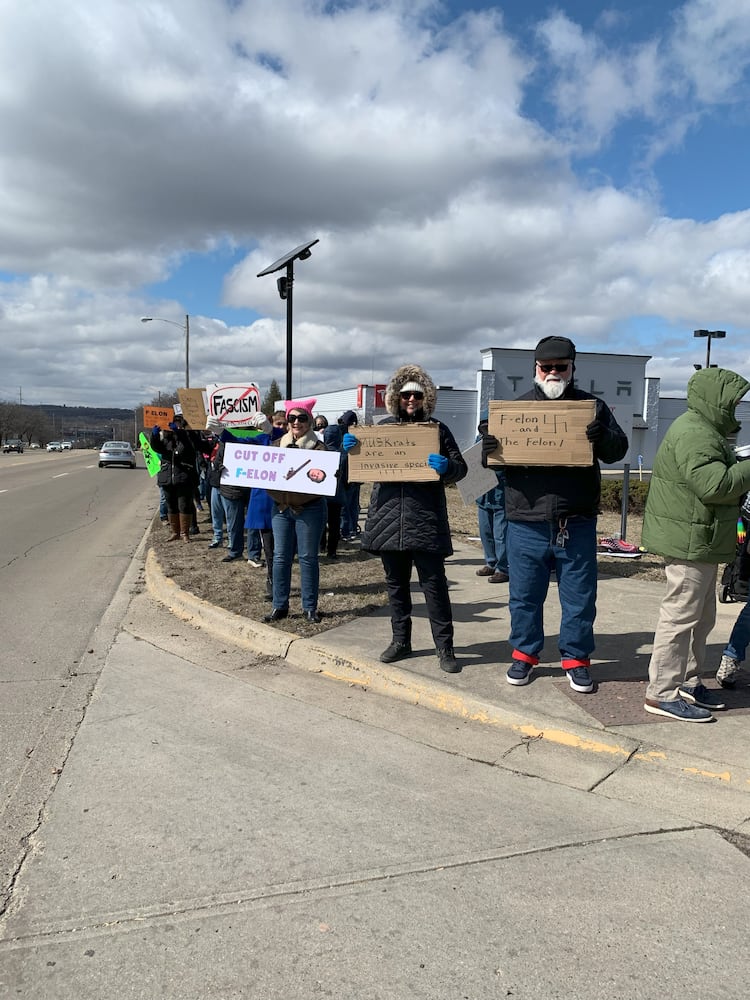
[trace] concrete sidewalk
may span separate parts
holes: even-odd
[[[608,794],[623,800],[665,808],[685,818],[750,833],[750,736],[747,716],[750,712],[750,685],[726,693],[727,711],[716,714],[716,722],[698,726],[650,716],[643,709],[649,654],[663,588],[663,583],[602,575],[599,585],[596,649],[591,668],[598,688],[590,695],[574,694],[561,673],[556,643],[560,611],[553,581],[545,609],[546,649],[530,684],[520,689],[506,684],[505,673],[510,657],[507,585],[492,585],[474,572],[482,565],[481,551],[467,543],[455,542],[455,555],[446,563],[454,611],[456,652],[464,670],[453,676],[439,671],[420,589],[414,582],[414,655],[398,664],[384,665],[378,659],[392,636],[387,608],[309,639],[225,612],[180,590],[162,574],[152,550],[145,565],[148,591],[178,616],[220,638],[262,654],[281,657],[293,666],[502,731],[518,738],[511,746],[514,769],[581,787],[593,787],[606,780]],[[718,605],[717,623],[709,641],[709,665],[717,664],[741,605]],[[335,594],[321,594],[320,610],[335,606]]]

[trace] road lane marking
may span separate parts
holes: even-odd
[[[68,475],[68,473],[62,473],[54,476],[53,475],[53,479],[56,478],[61,478]]]

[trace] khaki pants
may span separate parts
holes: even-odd
[[[646,697],[658,701],[676,700],[679,696],[678,690],[681,685],[693,686],[699,682],[704,666],[706,641],[716,619],[716,580],[718,566],[714,564],[667,559],[665,568],[667,587],[660,609],[649,667],[649,684]]]

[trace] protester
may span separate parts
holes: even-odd
[[[272,428],[276,431],[280,430],[285,434],[288,430],[288,425],[286,411],[284,410],[276,410],[272,415],[271,420]]]
[[[213,536],[209,549],[221,548],[223,544],[223,531],[225,519],[225,513],[220,490],[223,461],[216,461],[219,454],[221,442],[218,437],[222,432],[224,426],[218,417],[208,416],[205,429],[212,434],[211,449],[207,456],[208,462],[207,476],[210,487],[210,508]]]
[[[379,555],[383,565],[391,610],[392,642],[380,656],[381,662],[395,662],[411,655],[412,603],[410,588],[412,569],[416,567],[420,585],[423,590],[432,633],[441,669],[452,674],[462,669],[455,656],[453,620],[444,560],[453,553],[444,486],[459,481],[467,474],[467,466],[448,426],[431,417],[437,401],[437,391],[431,378],[421,366],[408,364],[399,368],[392,376],[385,395],[386,407],[391,415],[382,424],[428,422],[438,425],[439,452],[428,455],[427,464],[440,475],[438,480],[419,482],[378,482],[373,485],[361,548]],[[343,448],[349,452],[357,443],[356,436],[348,431],[343,438]]]
[[[315,416],[314,421],[314,430],[320,434],[322,434],[329,425],[327,418],[324,415],[320,414]]]
[[[153,426],[150,442],[151,449],[161,457],[161,464],[157,479],[158,485],[163,488],[167,498],[168,517],[173,532],[168,541],[180,540],[180,536],[189,543],[193,512],[193,496],[196,455],[188,430],[173,420],[165,431],[158,425]]]
[[[594,687],[589,670],[594,641],[597,584],[596,525],[601,489],[600,461],[610,464],[624,458],[629,442],[607,405],[601,399],[574,387],[576,347],[567,337],[552,336],[541,339],[535,347],[534,388],[519,399],[539,402],[592,400],[596,403],[595,418],[587,426],[586,435],[593,447],[593,461],[585,467],[505,465],[505,499],[511,628],[512,661],[505,677],[509,684],[519,687],[528,683],[544,646],[543,612],[552,570],[556,573],[561,614],[558,643],[562,668],[573,691],[590,694]],[[499,444],[494,435],[483,436],[483,464]]]
[[[221,561],[228,562],[240,560],[244,558],[245,538],[244,524],[246,512],[250,497],[250,488],[236,485],[225,478],[220,478],[223,472],[226,441],[222,440],[220,444],[214,459],[214,470],[220,472],[219,492],[226,522],[228,551]]]
[[[359,524],[361,484],[350,482],[348,475],[348,461],[344,451],[344,459],[340,472],[340,479],[342,486],[341,500],[342,504],[341,515],[340,536],[345,541],[353,541],[360,532]],[[359,423],[357,415],[354,410],[347,410],[338,418],[337,422],[343,441],[343,436]]]
[[[319,583],[319,566],[318,547],[326,517],[326,498],[316,495],[286,491],[268,490],[274,502],[272,521],[274,544],[273,575],[273,610],[263,618],[265,622],[273,622],[287,618],[289,611],[292,564],[296,547],[300,569],[303,617],[310,623],[319,623],[322,617],[318,609]],[[311,450],[326,450],[312,428],[312,411],[315,399],[300,402],[288,401],[286,413],[289,430],[279,441],[279,447]]]
[[[666,592],[660,608],[649,666],[649,680],[644,707],[649,713],[687,722],[707,722],[713,719],[710,709],[724,709],[720,696],[702,684],[707,638],[715,622],[717,565],[734,557],[736,545],[736,525],[739,499],[750,487],[750,463],[738,461],[726,438],[740,429],[735,415],[736,406],[750,388],[750,382],[731,370],[707,367],[694,373],[687,385],[687,410],[669,426],[655,457],[644,516],[641,542],[649,551],[665,557]]]
[[[733,688],[740,673],[740,665],[744,660],[750,637],[750,603],[748,597],[750,586],[750,540],[748,536],[750,525],[750,492],[742,497],[737,525],[739,539],[734,563],[731,567],[734,581],[733,592],[741,600],[745,601],[730,635],[728,644],[723,651],[721,659],[715,678],[723,688]],[[750,457],[750,445],[735,450],[739,458],[746,459]]]
[[[505,477],[502,468],[497,467],[493,469],[498,484],[477,499],[479,534],[483,549],[485,564],[476,571],[476,575],[488,578],[488,582],[493,584],[509,582],[506,538],[507,526],[505,511]],[[488,432],[488,415],[486,411],[482,413],[478,429],[479,439]]]
[[[343,500],[346,488],[346,455],[342,449],[342,443],[343,435],[341,427],[338,423],[327,427],[323,432],[323,441],[327,450],[340,452],[339,471],[336,493],[331,497],[326,497],[327,511],[327,524],[323,530],[320,543],[320,552],[326,552],[328,559],[338,559],[338,546],[341,535],[341,520]]]
[[[273,600],[273,568],[274,546],[272,526],[273,500],[266,489],[252,488],[245,521],[248,537],[252,531],[259,537],[266,563],[266,599]],[[269,446],[273,443],[272,434],[272,425],[263,412],[254,415],[250,421],[250,426],[262,432],[252,439],[258,445]]]

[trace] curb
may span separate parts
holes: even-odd
[[[327,648],[319,639],[305,639],[221,609],[183,590],[163,574],[153,547],[145,559],[145,580],[148,593],[181,620],[198,625],[215,637],[257,654],[279,657],[296,668],[461,719],[508,731],[526,739],[543,738],[546,744],[607,756],[615,767],[631,764],[664,770],[676,780],[684,778],[698,779],[714,787],[750,794],[750,770],[728,768],[706,759],[669,751],[656,745],[578,725],[561,728],[559,720],[540,716],[530,718],[474,697],[464,695],[437,680],[428,680],[396,667],[354,657],[343,657]]]

